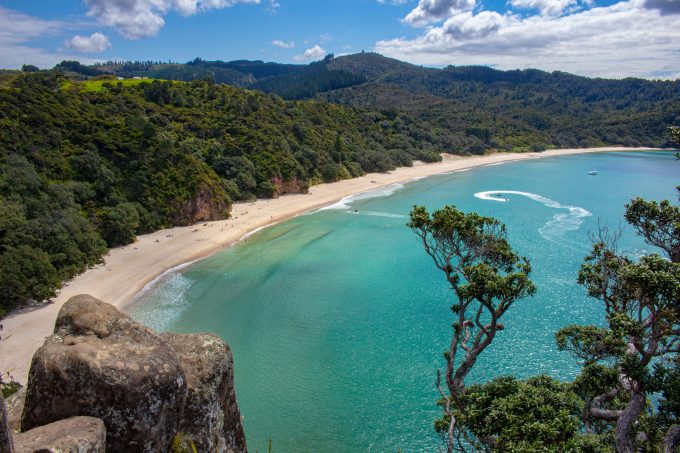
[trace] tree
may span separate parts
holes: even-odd
[[[23,66],[22,64],[21,71],[24,72],[37,72],[40,70],[37,66],[29,64],[24,64]]]
[[[111,209],[106,210],[101,214],[102,220],[102,235],[110,247],[126,245],[135,241],[135,232],[140,224],[140,217],[138,211],[133,203],[121,203]]]
[[[580,270],[578,280],[587,290],[588,294],[604,304],[608,328],[599,330],[599,336],[592,335],[584,341],[576,342],[576,336],[563,329],[557,339],[569,337],[576,355],[583,357],[587,350],[605,351],[599,354],[590,354],[590,364],[607,359],[614,359],[617,379],[604,388],[601,394],[593,398],[585,417],[587,422],[592,419],[615,423],[615,440],[618,451],[624,453],[636,451],[639,437],[649,440],[652,433],[642,431],[639,426],[640,418],[645,410],[648,396],[657,391],[670,391],[672,386],[677,387],[677,382],[661,379],[664,374],[668,377],[667,363],[674,363],[677,371],[677,355],[680,351],[680,253],[678,249],[680,233],[680,208],[673,206],[667,201],[657,203],[635,198],[627,207],[625,217],[648,243],[661,249],[668,258],[652,252],[635,262],[619,253],[616,248],[616,235],[612,236],[602,231]],[[677,438],[677,425],[668,427],[667,439]],[[589,327],[571,326],[570,331],[583,333]]]
[[[625,217],[648,243],[659,248],[666,256],[651,252],[635,261],[617,251],[618,234],[611,235],[606,228],[601,229],[579,272],[578,281],[592,297],[604,305],[606,327],[570,325],[555,334],[558,348],[572,353],[583,365],[582,371],[573,383],[563,384],[541,376],[522,381],[507,376],[467,388],[464,380],[481,353],[504,327],[499,320],[516,299],[533,294],[534,288],[528,277],[531,269],[526,259],[518,257],[508,244],[504,226],[495,219],[464,213],[448,206],[430,215],[423,207],[413,207],[409,225],[418,235],[437,268],[443,271],[458,300],[451,308],[456,316],[449,349],[446,353],[445,392],[439,372],[436,384],[442,396],[443,417],[434,424],[446,441],[447,450],[524,451],[617,451],[624,453],[651,451],[677,452],[680,441],[680,270],[678,247],[680,209],[666,201],[659,203],[636,198],[628,204]],[[651,394],[661,394],[658,405],[649,404]]]
[[[5,311],[29,301],[41,302],[55,296],[60,284],[58,273],[50,261],[49,255],[44,251],[35,249],[26,245],[6,249],[0,257],[0,291],[2,295],[2,305],[0,305],[0,316],[4,315]]]
[[[476,445],[489,445],[497,442],[488,436],[481,438],[475,436],[475,432],[456,420],[466,412],[467,401],[465,380],[480,355],[492,342],[498,332],[504,329],[501,319],[515,301],[535,293],[535,287],[529,278],[531,267],[528,260],[516,254],[508,242],[505,226],[497,220],[474,213],[465,214],[453,206],[446,206],[430,215],[423,206],[414,206],[410,213],[409,227],[418,235],[426,251],[433,259],[436,267],[442,271],[456,296],[456,302],[451,306],[455,319],[449,348],[444,355],[446,360],[445,379],[446,391],[441,383],[441,370],[437,375],[436,385],[442,397],[443,417],[436,425],[442,433],[449,452],[465,443]]]

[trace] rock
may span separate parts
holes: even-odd
[[[75,453],[104,453],[106,446],[106,430],[102,420],[94,417],[73,417],[33,429],[15,436],[15,453],[60,453],[64,452]]]
[[[106,450],[113,452],[167,451],[178,428],[186,394],[186,382],[184,373],[173,350],[151,330],[135,322],[114,307],[87,295],[72,297],[62,308],[57,318],[54,333],[34,355],[30,369],[24,410],[22,418],[22,431],[75,416],[90,416],[102,419],[106,427]]]
[[[8,423],[7,418],[4,399],[3,400],[2,395],[0,392],[0,453],[14,453],[12,435],[11,430]]]
[[[168,334],[159,334],[175,351],[186,376],[188,393],[179,431],[194,444],[199,452],[247,452],[246,442],[233,384],[233,361],[231,349],[218,336],[211,334],[192,334],[188,335]]]
[[[10,429],[14,432],[19,432],[21,425],[21,417],[23,412],[26,393],[26,387],[22,387],[16,392],[10,396],[5,400],[5,404],[7,413],[7,418]]]

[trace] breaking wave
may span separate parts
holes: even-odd
[[[329,206],[319,209],[319,211],[326,210],[345,210],[350,208],[350,204],[357,201],[374,198],[387,197],[404,188],[404,184],[393,184],[380,188],[371,190],[357,194],[351,195],[343,198],[339,201]]]

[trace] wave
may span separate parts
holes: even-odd
[[[146,286],[145,291],[149,290],[153,285],[155,290],[151,298],[143,303],[134,303],[140,301],[139,293],[129,307],[128,311],[135,320],[158,331],[164,331],[169,329],[181,316],[188,307],[186,293],[192,287],[192,281],[182,273],[178,271],[194,262],[178,266],[167,271]]]
[[[483,200],[501,202],[508,202],[508,198],[499,197],[493,195],[516,195],[526,197],[542,204],[548,207],[556,209],[566,210],[569,212],[554,215],[545,225],[538,230],[542,237],[549,240],[557,242],[555,239],[562,236],[565,232],[570,231],[577,230],[586,217],[592,216],[591,212],[581,207],[568,205],[563,205],[556,201],[537,194],[526,192],[507,190],[498,190],[494,191],[487,191],[475,193],[474,196]]]
[[[482,165],[485,167],[487,167],[494,166],[503,165],[509,162],[505,161],[502,161],[504,162],[489,163],[491,164]]]
[[[374,198],[387,197],[404,188],[403,184],[396,183],[387,186],[348,196],[333,204],[323,208],[319,209],[319,211],[328,210],[345,210],[350,208],[350,204],[357,201]]]

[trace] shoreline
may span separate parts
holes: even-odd
[[[155,283],[161,276],[185,267],[239,242],[260,230],[285,221],[304,213],[330,205],[350,196],[398,183],[403,183],[436,175],[470,170],[474,168],[546,157],[602,152],[657,150],[652,148],[603,147],[599,148],[564,149],[522,153],[499,153],[483,156],[465,156],[445,155],[441,163],[414,163],[414,167],[401,167],[387,173],[372,173],[356,178],[311,186],[308,194],[288,194],[276,199],[260,199],[253,202],[240,202],[233,205],[229,219],[161,230],[140,237],[132,244],[110,250],[104,257],[105,262],[87,270],[65,284],[51,303],[15,311],[0,322],[5,326],[0,333],[0,370],[5,378],[8,372],[16,380],[25,386],[32,356],[52,332],[59,309],[70,297],[80,294],[89,294],[121,309]]]

